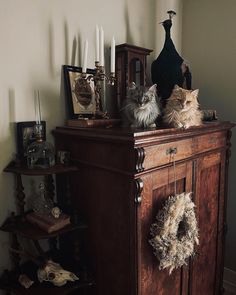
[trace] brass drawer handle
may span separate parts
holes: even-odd
[[[166,150],[166,155],[170,155],[177,154],[177,147],[171,147]]]

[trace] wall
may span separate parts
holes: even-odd
[[[216,109],[221,120],[225,120],[236,121],[235,79],[236,75],[236,61],[235,57],[236,47],[236,20],[235,16],[236,6],[236,2],[232,0],[223,1],[219,0],[183,0],[183,22],[182,47],[185,58],[190,61],[191,68],[193,75],[193,88],[200,88],[200,101],[203,108],[210,109]],[[236,186],[235,178],[236,170],[236,134],[234,129],[232,140],[232,154],[229,172],[228,221],[228,232],[226,244],[226,266],[236,271],[236,257],[235,253],[236,243],[236,225],[235,214],[236,200],[235,196]]]
[[[0,225],[15,207],[14,189],[15,185],[13,176],[1,171],[15,155],[15,134],[14,123],[18,121],[27,121],[34,120],[34,90],[38,89],[40,93],[42,113],[42,117],[47,123],[48,139],[52,140],[50,132],[55,126],[64,124],[65,116],[65,109],[64,102],[60,95],[60,74],[62,64],[70,64],[81,65],[81,46],[87,37],[89,42],[89,54],[88,67],[92,68],[94,64],[94,42],[95,24],[102,25],[104,29],[107,56],[106,60],[108,65],[109,48],[111,37],[114,35],[118,44],[126,42],[140,46],[155,49],[153,56],[149,58],[148,64],[158,54],[163,43],[163,28],[158,23],[166,18],[166,10],[177,9],[178,15],[173,36],[180,49],[181,45],[181,30],[179,30],[181,22],[181,0],[151,0],[147,1],[139,0],[105,0],[95,1],[69,0],[0,0],[0,36],[1,40],[0,53],[0,143],[1,150],[0,157]],[[9,235],[0,232],[0,272],[10,264],[8,252],[9,246]],[[108,104],[112,105],[112,100],[110,96]],[[26,178],[23,179],[26,187]]]
[[[0,0],[0,36],[1,40],[0,53],[0,143],[1,150],[0,157],[0,225],[15,207],[14,189],[15,185],[13,176],[2,172],[3,169],[14,156],[15,150],[15,135],[14,122],[34,120],[34,90],[38,89],[40,93],[43,119],[47,122],[48,136],[51,129],[58,125],[63,125],[65,118],[64,102],[60,97],[60,74],[62,64],[70,64],[72,57],[72,43],[76,44],[75,65],[80,65],[81,45],[86,37],[89,41],[89,59],[88,66],[93,67],[94,54],[93,49],[93,42],[96,24],[102,25],[105,32],[105,41],[107,48],[113,33],[118,43],[126,42],[126,25],[125,14],[127,6],[126,0],[120,0],[117,6],[117,1],[103,0],[99,1],[87,2],[80,0],[69,0],[65,1],[59,0],[8,0],[10,1]],[[0,232],[0,272],[9,265],[9,238],[8,234]]]
[[[167,11],[172,10],[176,11],[176,15],[173,19],[173,24],[171,30],[171,36],[178,52],[181,53],[182,47],[182,0],[177,1],[173,0],[165,1],[166,0],[162,0],[160,1],[156,1],[155,16],[156,24],[155,29],[156,27],[155,36],[155,48],[155,57],[157,57],[163,47],[165,37],[164,33],[164,29],[162,25],[159,23],[161,22],[168,18],[168,16]]]

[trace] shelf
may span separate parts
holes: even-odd
[[[50,295],[54,294],[59,295],[65,295],[69,294],[74,291],[79,289],[83,289],[87,287],[89,287],[93,285],[93,281],[87,281],[89,282],[84,282],[68,283],[64,286],[59,287],[53,286],[46,286],[43,284],[37,284],[33,285],[28,289],[26,289],[18,284],[13,285],[10,287],[2,287],[2,289],[11,291],[12,293],[10,294],[21,295]]]
[[[13,217],[9,217],[0,228],[3,231],[21,235],[21,236],[32,240],[36,240],[47,239],[55,237],[59,235],[62,235],[69,232],[77,230],[82,230],[88,228],[86,227],[88,226],[81,222],[80,223],[75,225],[73,224],[68,225],[61,229],[57,231],[50,233],[48,233],[42,230],[35,225],[32,224],[24,220],[24,218],[20,216],[17,216]]]
[[[0,279],[0,289],[4,290],[9,291],[13,294],[18,295],[50,295],[54,294],[59,295],[64,295],[69,294],[73,291],[90,287],[94,285],[94,281],[91,279],[85,279],[81,278],[83,277],[82,273],[78,273],[79,280],[74,282],[68,282],[63,286],[59,287],[55,286],[51,283],[47,282],[39,283],[35,274],[36,274],[37,270],[36,269],[31,269],[31,273],[30,278],[35,282],[28,290],[22,286],[17,282],[17,278],[19,277],[19,273],[14,271],[5,271]]]
[[[26,175],[37,176],[44,175],[59,174],[77,171],[78,170],[77,166],[73,165],[69,165],[57,164],[49,168],[35,169],[31,169],[24,165],[17,165],[16,162],[12,161],[13,162],[10,162],[8,166],[2,171],[7,172],[8,172],[16,174]]]

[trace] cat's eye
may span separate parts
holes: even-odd
[[[190,104],[191,102],[192,101],[187,101],[186,104]]]

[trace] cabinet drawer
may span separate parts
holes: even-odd
[[[145,154],[145,158],[143,164],[144,170],[149,169],[167,164],[173,161],[173,154],[176,161],[182,160],[190,157],[197,154],[209,151],[215,149],[223,147],[226,145],[226,134],[223,132],[216,132],[212,133],[176,141],[150,146],[144,148]]]
[[[186,139],[179,141],[166,143],[157,145],[151,146],[144,148],[145,152],[145,157],[144,161],[143,166],[145,170],[166,164],[167,164],[173,161],[172,153],[174,153],[174,157],[176,161],[179,160],[190,157],[192,154],[192,139]]]
[[[207,134],[196,137],[195,143],[194,146],[194,152],[197,153],[208,151],[212,149],[214,149],[226,146],[226,133],[224,132],[214,132],[216,133]]]

